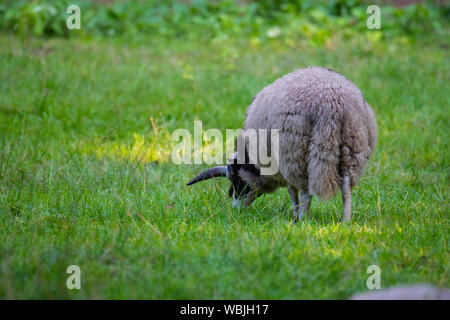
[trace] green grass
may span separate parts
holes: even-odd
[[[182,298],[287,299],[346,298],[354,293],[366,290],[367,267],[373,264],[381,266],[381,287],[422,282],[449,288],[449,143],[449,51],[437,44],[367,41],[363,39],[336,40],[325,47],[310,47],[302,43],[288,45],[278,40],[253,45],[238,39],[210,43],[193,40],[144,39],[140,41],[76,39],[18,40],[15,36],[0,34],[0,298],[128,298],[175,299]],[[327,202],[313,201],[311,215],[296,225],[290,223],[291,207],[286,189],[260,198],[250,208],[240,211],[232,208],[230,199],[226,197],[228,182],[215,180],[187,188],[184,183],[206,166],[173,165],[170,161],[170,133],[177,128],[193,129],[193,119],[202,119],[204,128],[240,128],[246,108],[258,91],[283,74],[308,65],[321,65],[337,70],[359,86],[376,113],[379,130],[378,146],[354,195],[352,224],[341,224],[341,196]],[[66,289],[66,267],[79,264],[82,272],[82,290]]]

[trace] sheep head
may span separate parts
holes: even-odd
[[[256,198],[263,193],[254,185],[252,186],[247,182],[254,176],[255,178],[260,176],[260,171],[254,164],[238,164],[236,153],[229,163],[225,166],[217,166],[204,171],[191,180],[187,185],[191,185],[196,183],[202,181],[217,177],[225,177],[232,183],[229,189],[228,196],[233,198],[233,207],[248,207]]]

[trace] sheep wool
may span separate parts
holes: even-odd
[[[254,98],[247,110],[243,129],[268,129],[279,129],[279,174],[272,176],[256,176],[243,171],[240,175],[248,185],[254,185],[268,193],[281,186],[293,186],[305,194],[316,195],[320,198],[327,199],[333,196],[342,185],[346,183],[343,178],[348,176],[350,187],[356,185],[376,145],[377,133],[376,123],[373,111],[356,85],[335,71],[320,67],[311,67],[303,69],[299,69],[280,78],[260,91]],[[270,139],[268,139],[268,149],[270,149]]]

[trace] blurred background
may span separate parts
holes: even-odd
[[[17,34],[23,37],[28,35],[41,36],[101,36],[112,37],[121,35],[131,37],[141,34],[151,36],[164,36],[174,38],[186,36],[208,39],[221,39],[229,37],[249,37],[253,42],[264,41],[273,38],[279,38],[289,43],[303,37],[315,45],[324,45],[333,34],[338,32],[348,37],[361,32],[368,32],[366,25],[366,8],[372,4],[379,5],[382,11],[382,32],[371,37],[387,37],[406,35],[413,38],[425,34],[429,36],[444,33],[446,21],[449,17],[449,1],[387,0],[383,1],[343,0],[318,1],[310,0],[291,0],[235,1],[231,0],[217,1],[196,0],[190,1],[151,1],[128,0],[116,1],[110,0],[88,1],[40,0],[2,0],[0,6],[0,28]],[[82,31],[72,32],[66,28],[67,15],[65,9],[71,4],[78,4],[83,16]]]

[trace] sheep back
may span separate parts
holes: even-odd
[[[299,69],[278,79],[259,92],[254,98],[247,111],[243,129],[279,129],[279,174],[286,183],[324,199],[332,197],[340,187],[343,175],[349,176],[352,186],[356,185],[376,144],[376,124],[373,112],[363,97],[361,91],[351,82],[341,75],[331,70],[319,67],[312,67],[304,69]]]

